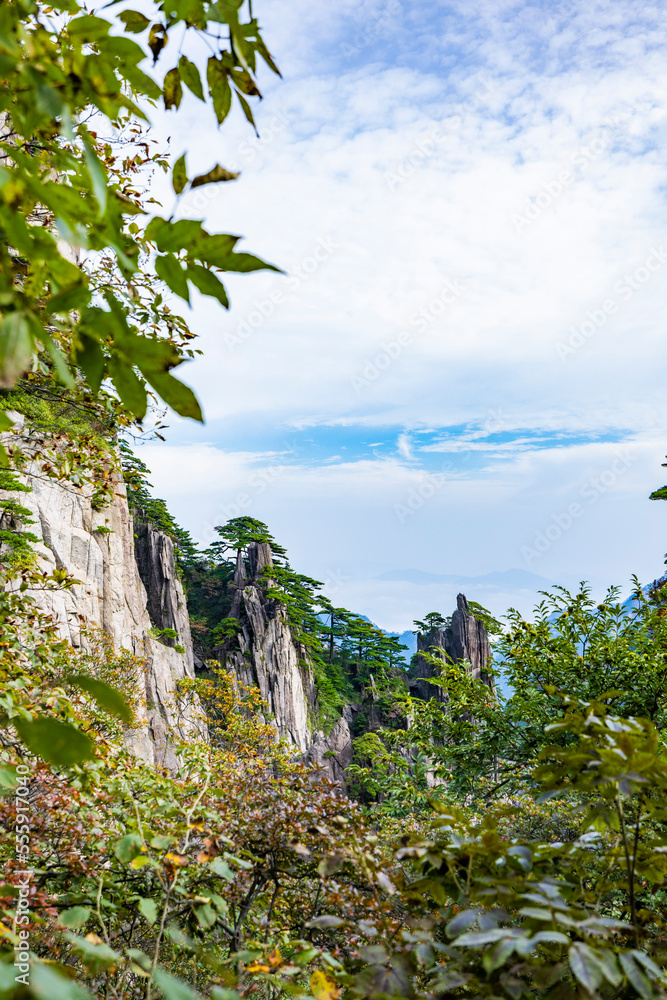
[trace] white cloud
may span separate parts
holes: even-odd
[[[288,275],[230,276],[232,312],[198,301],[190,318],[206,352],[184,375],[201,395],[211,426],[201,432],[179,425],[173,438],[191,445],[147,448],[161,490],[196,533],[248,494],[253,513],[268,521],[305,572],[323,573],[337,552],[355,579],[370,580],[377,567],[455,563],[457,572],[479,573],[519,564],[522,550],[612,459],[614,445],[588,444],[537,449],[525,429],[554,433],[618,434],[637,448],[637,462],[538,560],[554,572],[626,576],[634,569],[647,576],[660,559],[660,506],[643,499],[658,484],[665,423],[663,363],[667,263],[630,287],[654,248],[666,248],[664,14],[657,5],[616,2],[531,4],[500,0],[442,4],[325,4],[319,0],[279,0],[260,14],[266,37],[287,70],[286,82],[270,84],[258,118],[264,138],[259,144],[238,123],[219,140],[200,106],[189,104],[186,141],[198,169],[216,160],[243,169],[240,182],[211,188],[211,200],[200,203],[211,227],[245,234],[245,246],[284,267]],[[330,459],[342,449],[334,442],[323,468],[302,455],[277,462],[260,446],[226,455],[228,427],[238,438],[243,423],[300,428],[393,428],[399,458],[357,462]],[[431,442],[426,451],[490,452],[484,434],[512,430],[476,477],[450,478],[425,506],[401,524],[392,510],[427,478],[417,429],[474,425],[456,441]],[[282,471],[268,483],[250,477],[275,465]],[[382,603],[382,587],[368,583],[368,600]]]

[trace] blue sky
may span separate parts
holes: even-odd
[[[186,147],[191,174],[219,162],[242,173],[239,181],[187,194],[177,201],[155,182],[167,210],[202,217],[211,228],[243,234],[244,244],[286,271],[230,278],[231,312],[200,299],[188,315],[206,355],[181,371],[200,395],[208,418],[204,428],[174,419],[166,443],[141,447],[156,489],[183,524],[204,544],[224,517],[245,512],[266,521],[301,571],[325,581],[335,600],[399,632],[430,610],[452,611],[457,584],[421,580],[411,571],[467,578],[522,569],[549,583],[626,583],[633,572],[647,581],[661,572],[667,510],[646,498],[661,481],[667,444],[664,381],[667,260],[665,6],[625,2],[514,3],[503,0],[445,3],[273,0],[255,9],[285,78],[263,80],[265,97],[257,113],[259,141],[238,117],[217,134],[206,111],[193,98],[159,124],[177,156]],[[495,586],[466,582],[467,594],[501,613],[509,603],[528,610],[535,590],[510,574]]]

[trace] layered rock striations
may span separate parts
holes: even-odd
[[[240,684],[258,687],[279,734],[305,754],[312,742],[310,717],[315,710],[316,696],[313,672],[304,649],[293,637],[285,608],[277,599],[267,596],[273,564],[270,544],[251,542],[245,559],[242,553],[238,554],[235,575],[232,583],[233,597],[230,617],[238,620],[240,628],[236,636],[221,647],[219,653],[221,663],[234,674]]]
[[[149,601],[135,558],[134,528],[122,479],[115,483],[112,502],[101,510],[93,509],[92,491],[44,476],[34,462],[22,477],[31,492],[21,493],[21,504],[29,510],[35,523],[28,527],[39,539],[34,545],[39,569],[49,574],[60,569],[78,581],[69,588],[28,590],[36,605],[54,618],[60,636],[78,650],[90,647],[90,630],[101,629],[112,638],[115,648],[128,650],[143,661],[146,667],[139,681],[137,727],[128,738],[128,745],[144,760],[172,768],[176,761],[169,734],[187,735],[202,730],[201,721],[193,714],[179,712],[174,693],[179,679],[194,676],[189,624],[184,594],[176,572],[170,539],[148,527],[143,566],[150,579],[159,581],[157,601],[165,600],[170,622],[181,638],[184,654],[154,638],[154,625],[148,610]],[[0,499],[11,499],[12,494],[0,491]]]
[[[412,695],[425,700],[434,699],[442,703],[446,703],[446,696],[441,688],[429,682],[429,678],[434,678],[439,675],[441,662],[469,663],[471,676],[490,685],[491,680],[487,670],[492,656],[485,625],[471,614],[466,596],[460,593],[457,597],[457,609],[452,615],[450,625],[446,628],[435,628],[417,638],[417,653],[409,685]],[[432,662],[423,654],[430,654],[437,662]]]
[[[173,768],[177,763],[170,737],[206,732],[195,708],[183,714],[175,697],[178,681],[196,676],[186,597],[177,572],[172,539],[149,523],[132,520],[123,481],[116,480],[112,501],[101,510],[94,509],[93,490],[44,476],[36,461],[22,475],[29,492],[21,494],[21,504],[28,509],[35,523],[27,527],[39,538],[33,545],[40,569],[51,575],[56,569],[77,580],[70,588],[36,589],[30,594],[39,608],[51,615],[61,636],[76,649],[90,649],[92,630],[101,629],[112,638],[115,648],[128,650],[144,664],[139,693],[138,724],[127,742],[144,760]],[[327,734],[318,729],[317,685],[307,651],[294,634],[285,604],[272,592],[272,553],[269,543],[250,542],[246,552],[238,554],[233,581],[229,617],[239,623],[235,634],[216,650],[220,661],[242,685],[258,687],[278,735],[345,789],[345,772],[353,757],[353,733],[363,720],[365,730],[383,724],[372,697],[358,718],[359,706],[349,704]],[[465,596],[459,595],[450,626],[420,635],[410,688],[413,696],[446,702],[441,690],[427,680],[438,675],[441,661],[468,662],[473,675],[490,684],[487,668],[491,656],[484,624],[471,614]],[[436,656],[436,664],[425,658],[426,651]],[[0,499],[11,499],[11,494],[0,492]]]

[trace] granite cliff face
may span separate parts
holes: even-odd
[[[56,569],[63,570],[79,581],[69,589],[28,591],[38,607],[53,616],[60,635],[76,648],[88,648],[87,629],[103,629],[113,640],[115,647],[126,649],[145,661],[145,675],[140,680],[139,725],[127,740],[132,750],[147,761],[170,767],[176,763],[168,734],[178,732],[185,736],[201,727],[199,720],[178,714],[174,699],[175,685],[180,678],[194,677],[189,625],[184,594],[175,570],[172,541],[145,525],[143,566],[149,577],[161,583],[156,590],[158,605],[164,597],[171,627],[176,629],[186,652],[182,654],[153,638],[148,597],[136,563],[133,521],[128,508],[124,482],[116,481],[112,503],[99,512],[91,504],[91,491],[43,476],[37,462],[32,464],[22,478],[31,491],[21,494],[21,504],[30,510],[35,523],[28,528],[40,539],[34,546],[40,568],[50,574]],[[0,491],[0,500],[12,497]]]
[[[239,553],[232,585],[233,595],[230,617],[239,620],[240,630],[236,638],[219,647],[220,662],[234,674],[239,683],[258,687],[269,710],[269,718],[274,724],[278,733],[302,753],[306,759],[344,788],[344,770],[352,762],[352,708],[348,706],[329,734],[315,728],[318,711],[316,683],[306,649],[294,638],[284,606],[267,594],[273,565],[270,544],[251,542],[245,558]]]
[[[410,685],[411,695],[426,700],[433,699],[443,703],[447,700],[441,688],[428,682],[427,678],[437,677],[439,667],[418,654],[427,652],[446,661],[470,663],[472,677],[491,683],[487,670],[491,655],[489,641],[484,624],[471,614],[466,597],[460,593],[457,597],[457,608],[451,618],[451,624],[447,629],[435,628],[423,635],[419,634],[417,640],[417,655]]]
[[[90,647],[90,630],[101,629],[112,638],[115,648],[128,650],[145,663],[144,675],[139,679],[138,727],[127,738],[131,749],[146,761],[173,768],[177,762],[169,735],[187,736],[206,732],[195,712],[183,715],[175,703],[175,689],[179,679],[195,677],[195,660],[185,594],[176,569],[173,540],[144,521],[132,521],[123,480],[115,481],[112,502],[101,510],[95,510],[91,490],[45,476],[36,461],[22,475],[30,491],[21,495],[21,504],[30,510],[35,523],[28,528],[38,537],[35,549],[40,568],[49,574],[58,569],[77,579],[70,589],[36,590],[30,594],[38,606],[54,618],[60,635],[78,649]],[[270,544],[251,542],[245,554],[239,553],[233,580],[229,617],[238,620],[238,634],[217,648],[218,659],[240,684],[258,688],[268,708],[267,719],[274,724],[278,735],[345,789],[345,770],[352,761],[355,714],[362,710],[364,728],[376,728],[383,723],[369,691],[363,706],[347,705],[329,733],[318,730],[317,688],[307,651],[293,634],[285,605],[269,595],[273,564]],[[418,652],[442,652],[442,658],[469,662],[473,675],[489,683],[486,668],[491,654],[484,625],[470,613],[465,596],[459,595],[449,629],[434,629],[418,639]],[[440,690],[427,682],[439,669],[418,655],[409,688],[415,697],[445,701]],[[167,636],[158,637],[162,630],[172,630]],[[0,492],[0,501],[11,496]]]
[[[316,701],[313,673],[304,649],[293,638],[285,609],[278,601],[267,596],[266,591],[273,563],[270,544],[251,542],[245,559],[239,552],[232,587],[233,597],[230,615],[241,623],[238,636],[220,649],[220,659],[226,669],[231,670],[240,684],[258,687],[267,706],[278,733],[301,751],[306,753],[312,741],[310,720]]]

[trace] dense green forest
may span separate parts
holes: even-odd
[[[196,337],[167,295],[189,302],[192,288],[229,308],[223,275],[277,268],[237,248],[239,236],[207,232],[199,219],[163,217],[151,195],[152,172],[165,171],[174,196],[237,178],[222,163],[191,177],[185,154],[172,163],[149,131],[154,107],[177,113],[185,88],[210,108],[212,124],[223,126],[234,104],[252,127],[259,66],[278,72],[249,1],[168,0],[133,10],[88,12],[74,0],[13,0],[0,6],[0,490],[0,997],[75,1000],[89,997],[182,1000],[451,998],[655,1000],[667,997],[667,592],[659,582],[647,593],[636,581],[626,602],[614,588],[597,604],[587,588],[548,593],[529,621],[511,610],[500,622],[473,608],[493,640],[486,676],[475,676],[468,663],[423,650],[434,697],[414,696],[415,664],[405,662],[403,646],[360,614],[332,605],[318,582],[296,571],[264,523],[244,516],[220,526],[218,541],[201,551],[152,492],[132,441],[164,433],[159,401],[186,418],[203,419],[195,394],[173,371],[198,351]],[[34,596],[69,593],[78,583],[61,564],[44,570],[26,496],[28,473],[105,511],[126,491],[136,524],[149,524],[173,538],[202,671],[178,685],[179,705],[208,725],[206,732],[170,733],[175,767],[149,765],[127,748],[141,725],[147,662],[98,631],[75,649]],[[240,620],[230,614],[234,574],[256,544],[270,546],[273,565],[257,583],[265,602],[283,616],[318,692],[308,725],[327,733],[351,702],[358,708],[347,795],[277,735],[258,689],[236,683],[225,661],[239,646]],[[450,625],[442,607],[414,624],[422,639]]]

